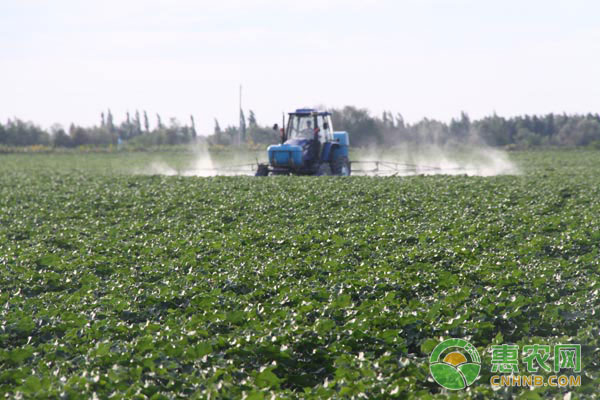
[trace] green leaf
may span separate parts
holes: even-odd
[[[429,338],[425,340],[424,341],[420,347],[422,353],[429,355],[433,350],[438,343],[438,341],[430,338]]]
[[[58,265],[61,261],[61,259],[58,255],[54,254],[48,254],[36,260],[37,265],[43,267],[54,266]]]
[[[194,346],[197,358],[198,357],[202,357],[206,355],[211,354],[213,351],[212,345],[210,343],[206,342],[200,342]]]
[[[279,386],[281,380],[272,372],[272,369],[265,369],[257,375],[256,379],[256,383],[259,387],[264,388],[274,388]]]
[[[38,392],[42,389],[42,385],[40,380],[37,376],[33,375],[30,375],[25,381],[21,387],[21,389],[24,393],[32,395],[37,393]]]

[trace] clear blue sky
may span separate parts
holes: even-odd
[[[192,113],[202,134],[212,132],[214,117],[224,126],[237,123],[238,86],[244,84],[244,108],[254,110],[260,123],[271,124],[280,120],[281,112],[304,106],[323,105],[333,107],[356,104],[378,114],[385,109],[402,113],[409,122],[425,117],[448,120],[464,110],[474,118],[493,113],[508,116],[527,113],[565,112],[572,113],[600,112],[600,3],[596,1],[433,0],[359,1],[352,0],[256,1],[209,1],[127,0],[81,1],[3,0],[0,4],[0,121],[16,116],[48,127],[53,123],[99,124],[100,112],[110,107],[117,121],[123,120],[126,111],[147,110],[154,125],[154,114],[159,111],[164,121],[173,116],[186,123]]]

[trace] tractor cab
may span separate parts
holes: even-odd
[[[284,133],[284,144],[300,147],[302,152],[302,164],[304,169],[309,170],[313,170],[317,168],[321,159],[321,155],[326,143],[333,142],[333,133],[331,127],[331,115],[327,112],[320,112],[310,109],[299,109],[289,115],[287,127]]]
[[[287,140],[317,140],[323,144],[327,142],[333,141],[333,134],[330,114],[326,112],[315,112],[311,110],[298,110],[294,113],[289,113],[288,125],[286,131]]]

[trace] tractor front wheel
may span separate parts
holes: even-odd
[[[261,165],[258,165],[258,168],[255,174],[255,176],[268,176],[269,172],[269,170],[268,165],[263,164],[259,164]]]
[[[349,161],[347,157],[343,156],[336,158],[332,163],[331,168],[333,175],[340,176],[350,176],[351,174],[351,166]]]
[[[316,176],[328,176],[332,175],[331,167],[330,167],[329,163],[324,162],[319,165],[319,166],[316,173]]]

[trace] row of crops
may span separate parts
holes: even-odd
[[[428,355],[439,340],[452,337],[465,338],[477,347],[484,361],[480,379],[468,389],[451,395],[477,398],[522,396],[562,398],[571,389],[540,388],[533,392],[519,387],[494,391],[490,388],[489,345],[501,343],[582,343],[582,380],[575,393],[592,398],[600,385],[599,330],[600,157],[596,151],[514,153],[523,174],[516,176],[477,177],[453,176],[371,178],[231,177],[196,178],[130,175],[116,167],[122,161],[131,164],[133,155],[6,155],[0,161],[0,396],[52,398],[186,398],[359,397],[370,398],[448,396],[429,374]]]

